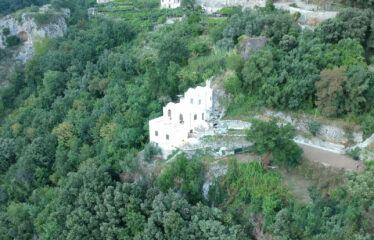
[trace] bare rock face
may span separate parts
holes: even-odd
[[[368,67],[369,71],[370,71],[374,73],[374,66],[370,66]]]
[[[257,51],[265,46],[266,42],[266,37],[262,36],[251,38],[247,36],[246,36],[239,42],[238,47],[238,51],[243,58],[245,60],[249,59],[249,58],[252,53]]]
[[[0,48],[7,49],[6,42],[5,43],[7,36],[17,36],[21,40],[21,44],[17,47],[11,49],[13,58],[17,61],[24,63],[33,56],[34,52],[33,43],[47,37],[48,38],[54,38],[63,36],[67,29],[66,19],[70,17],[70,9],[63,9],[59,11],[54,10],[50,10],[50,6],[47,5],[40,8],[38,13],[23,13],[20,18],[10,15],[6,16],[0,20]],[[46,24],[38,25],[35,19],[36,14],[48,14],[50,20]],[[2,30],[9,29],[9,33],[5,37]]]

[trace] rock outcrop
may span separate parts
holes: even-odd
[[[18,36],[16,37],[22,41],[17,47],[10,48],[11,55],[16,62],[24,63],[34,55],[34,42],[38,41],[43,38],[54,38],[63,36],[67,29],[66,19],[70,17],[70,9],[63,9],[59,11],[54,10],[51,9],[50,5],[45,5],[39,9],[39,12],[25,13],[18,17],[11,15],[6,16],[0,20],[0,48],[8,50],[6,45],[6,38],[10,36]],[[41,16],[44,14],[48,14],[48,20],[46,24],[38,24],[34,16]],[[9,29],[7,36],[4,36],[3,29]]]
[[[238,51],[243,58],[245,60],[249,59],[250,55],[255,52],[264,47],[266,43],[266,37],[262,36],[256,37],[251,38],[247,36],[246,36],[242,39],[241,39],[238,45]]]

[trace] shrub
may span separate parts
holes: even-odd
[[[270,12],[275,10],[274,1],[275,0],[266,0],[265,9],[266,11],[270,11]]]
[[[219,13],[226,16],[230,17],[235,14],[240,14],[242,10],[241,7],[225,7],[218,11],[218,13]]]
[[[202,188],[204,180],[204,167],[200,158],[200,157],[195,155],[192,159],[188,159],[182,154],[177,156],[175,160],[171,164],[167,166],[157,180],[157,183],[161,190],[165,192],[170,188],[179,191],[186,196],[187,200],[195,203],[202,200]]]
[[[28,10],[31,12],[39,12],[39,7],[38,6],[32,5]]]
[[[357,147],[356,148],[349,150],[346,151],[346,154],[351,157],[355,160],[359,160],[361,149]]]
[[[234,47],[234,41],[230,38],[224,38],[222,39],[217,42],[217,46],[220,48],[227,50],[233,47]]]
[[[226,58],[225,64],[227,69],[233,70],[237,72],[238,73],[240,73],[243,67],[244,63],[244,62],[241,56],[235,53],[230,53]]]
[[[221,39],[223,38],[223,36],[222,34],[227,24],[226,22],[223,22],[221,23],[211,27],[209,27],[208,31],[210,36],[214,42],[216,42]]]
[[[1,116],[5,108],[4,109],[4,105],[2,101],[0,101],[0,116]]]
[[[365,161],[365,166],[368,168],[370,168],[374,166],[374,160],[368,160],[370,161]]]
[[[227,92],[235,95],[240,92],[242,85],[242,84],[239,78],[235,75],[236,76],[231,77],[224,81],[224,87]]]
[[[308,128],[310,132],[313,136],[316,136],[321,126],[321,124],[317,121],[312,121],[308,123]]]
[[[2,30],[2,34],[5,36],[9,35],[10,33],[10,29],[9,28],[5,28]]]
[[[11,47],[19,45],[20,41],[20,40],[17,36],[13,35],[6,38],[6,43],[7,47]]]
[[[166,16],[164,15],[159,17],[157,22],[160,24],[162,24],[166,22]]]
[[[145,145],[144,152],[144,160],[147,162],[151,162],[151,161],[153,157],[154,156],[160,153],[161,151],[159,147],[151,143],[149,143]]]
[[[195,42],[197,43],[193,43],[190,47],[192,52],[197,55],[200,56],[204,56],[209,55],[207,54],[211,51],[210,50],[207,44],[202,42]]]
[[[370,64],[374,65],[374,57],[373,55],[370,59]]]
[[[47,13],[37,13],[33,15],[33,17],[37,25],[40,26],[48,24],[54,22],[56,19],[54,15],[54,14],[46,12]]]
[[[4,49],[0,49],[0,63],[6,56],[6,51]]]
[[[193,14],[189,16],[187,20],[188,24],[190,24],[199,23],[201,21],[201,17],[200,16],[196,14]]]
[[[370,137],[374,132],[374,117],[370,115],[369,115],[364,118],[364,119],[361,123],[361,128],[360,128],[363,133],[363,137],[366,138]]]

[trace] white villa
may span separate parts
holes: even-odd
[[[176,8],[181,6],[181,0],[161,0],[161,8]]]
[[[190,88],[180,99],[179,103],[169,102],[163,109],[163,116],[149,121],[149,130],[150,142],[159,146],[163,152],[164,156],[168,152],[192,142],[196,142],[194,135],[198,129],[206,129],[210,127],[207,121],[210,120],[213,103],[213,91],[211,87],[211,80],[208,80],[205,87],[199,86],[195,88]]]
[[[97,3],[100,3],[98,4],[103,3],[107,3],[113,0],[97,0]]]

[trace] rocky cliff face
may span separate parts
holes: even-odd
[[[15,62],[20,62],[24,63],[33,56],[34,52],[33,43],[43,38],[55,38],[63,35],[67,28],[66,19],[70,17],[70,9],[63,9],[59,11],[53,10],[47,5],[40,8],[38,13],[24,13],[18,17],[10,15],[0,19],[0,48],[5,49],[10,52],[11,56]],[[10,48],[6,46],[6,38],[10,36],[16,36],[22,41],[17,47]],[[38,23],[35,18],[37,16],[41,17],[44,14],[48,14],[48,18],[45,24]],[[8,29],[7,33],[5,37],[3,30]]]
[[[252,53],[253,53],[264,47],[266,43],[266,37],[262,36],[256,37],[251,38],[247,36],[246,36],[242,39],[241,39],[237,47],[238,52],[242,57],[245,60],[249,59]]]

